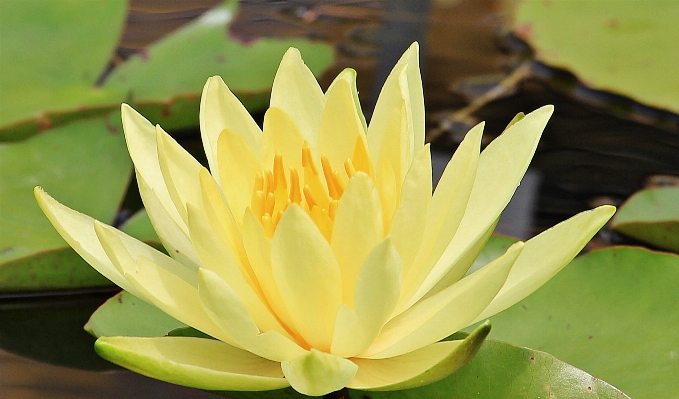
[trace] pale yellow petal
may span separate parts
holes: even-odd
[[[334,170],[343,170],[343,166],[346,160],[352,156],[357,139],[363,139],[365,133],[349,80],[340,79],[335,81],[326,94],[327,102],[320,123],[318,137],[317,156],[326,155],[331,165]]]
[[[287,208],[280,221],[272,240],[272,272],[296,329],[311,346],[329,352],[336,314],[342,300],[342,291],[340,270],[329,245],[309,216],[295,203]]]
[[[199,174],[202,167],[194,158],[171,137],[158,126],[156,126],[156,140],[159,164],[164,181],[169,194],[174,204],[184,223],[187,223],[187,216],[186,207],[187,201],[196,205],[201,204]]]
[[[373,249],[363,264],[356,283],[353,309],[346,305],[341,306],[336,321],[331,349],[331,353],[347,358],[357,355],[367,348],[373,341],[389,318],[397,303],[400,293],[401,279],[400,260],[397,252],[391,244],[390,238],[386,238]]]
[[[175,274],[177,267],[169,256],[158,263],[142,255],[133,258],[121,240],[121,236],[115,229],[97,222],[95,226],[96,235],[111,261],[117,269],[134,288],[135,295],[178,320],[207,334],[230,344],[235,344],[231,337],[216,325],[208,316],[203,309],[198,295],[197,282],[197,273],[193,276],[193,281],[186,281],[182,276]]]
[[[186,337],[163,337],[149,338],[127,337],[102,337],[95,342],[95,349],[100,356],[114,363],[149,377],[176,384],[205,390],[226,391],[259,391],[283,388],[289,385],[283,374],[279,363],[267,360],[245,351],[216,340]]]
[[[310,143],[311,148],[316,148],[318,129],[325,105],[325,97],[313,74],[304,63],[298,50],[291,47],[284,55],[273,82],[271,94],[270,106],[283,109],[295,122],[305,140]]]
[[[295,390],[305,395],[312,396],[321,396],[342,389],[352,380],[356,373],[358,368],[356,364],[349,360],[313,349],[304,355],[290,361],[285,361],[281,363],[282,370],[288,381]]]
[[[229,334],[243,348],[261,357],[278,362],[295,358],[307,352],[293,341],[277,331],[260,329],[246,305],[229,283],[213,272],[203,268],[199,272],[199,287],[200,299],[208,314],[216,324]]]
[[[412,119],[413,133],[413,153],[416,153],[424,145],[425,137],[425,114],[423,88],[419,64],[419,44],[415,41],[402,56],[394,67],[395,70],[399,65],[407,65],[406,69],[408,90],[410,110],[409,114]]]
[[[502,134],[490,143],[480,155],[478,169],[466,211],[456,234],[414,297],[421,297],[442,279],[447,274],[452,281],[465,274],[469,264],[458,262],[466,253],[484,234],[497,219],[509,201],[524,175],[534,153],[541,135],[553,111],[553,106],[545,106],[527,115],[510,127]]]
[[[400,187],[397,183],[395,174],[390,159],[383,159],[376,172],[376,187],[378,191],[382,208],[383,222],[383,230],[385,235],[389,232],[393,215],[399,203],[400,193]]]
[[[447,165],[439,181],[433,194],[419,251],[404,279],[400,310],[411,304],[409,300],[422,283],[454,236],[465,212],[476,174],[483,130],[483,122],[469,131]]]
[[[355,285],[363,263],[370,252],[383,237],[383,228],[382,213],[379,195],[371,179],[364,173],[358,172],[350,180],[337,208],[331,242],[331,247],[341,269],[342,291],[343,302],[353,309]]]
[[[198,268],[201,264],[199,259],[195,252],[188,236],[188,228],[182,219],[179,225],[169,214],[165,207],[161,203],[155,191],[149,186],[141,175],[137,172],[136,177],[141,197],[150,220],[163,245],[171,256],[183,264],[188,265],[192,265]]]
[[[127,104],[122,104],[121,109],[123,127],[129,153],[137,172],[155,193],[158,200],[158,204],[162,206],[175,223],[186,232],[185,225],[170,196],[165,184],[163,176],[159,165],[156,138],[156,130],[154,126]]]
[[[512,266],[523,249],[523,242],[518,242],[509,248],[506,253],[489,264],[435,295],[419,302],[387,323],[375,341],[360,357],[379,359],[402,355],[438,341],[467,326],[483,311],[501,289]]]
[[[390,116],[379,152],[376,161],[376,165],[381,165],[387,158],[392,166],[397,186],[400,187],[403,181],[405,174],[410,166],[413,154],[411,139],[409,128],[409,122],[406,110],[406,101],[401,101],[398,105],[394,107]]]
[[[251,149],[238,133],[228,129],[223,131],[218,140],[218,154],[220,173],[220,185],[229,207],[237,224],[241,225],[244,212],[250,205],[255,179],[258,172],[261,172],[261,167],[257,158]]]
[[[352,360],[360,367],[357,374],[349,384],[349,388],[364,390],[388,391],[408,389],[429,384],[442,379],[455,372],[468,363],[476,354],[490,331],[490,326],[487,322],[478,328],[463,340],[437,342],[409,353],[394,357],[382,359],[370,359],[356,358]]]
[[[120,287],[138,297],[138,293],[111,262],[96,236],[94,229],[95,219],[64,206],[46,193],[41,187],[34,188],[34,194],[40,207],[54,227],[66,241],[84,260],[105,277]]]
[[[218,138],[223,130],[227,129],[238,133],[255,155],[259,157],[262,132],[247,110],[228,88],[219,76],[210,77],[204,87],[201,99],[199,119],[200,123],[201,136],[210,169],[214,177],[219,181],[219,170],[217,150],[218,146]]]
[[[556,225],[526,242],[524,250],[517,260],[509,275],[505,284],[498,294],[476,320],[481,320],[500,312],[528,296],[550,279],[569,263],[612,216],[616,209],[611,206],[602,206],[592,210],[586,211]]]
[[[416,154],[403,182],[399,207],[395,211],[390,228],[389,235],[400,256],[402,263],[402,272],[405,276],[412,264],[421,246],[431,200],[432,184],[432,177],[431,156],[428,144]]]
[[[359,118],[363,127],[363,131],[367,133],[367,125],[366,120],[361,108],[358,93],[356,82],[356,78],[357,74],[355,70],[351,68],[345,68],[333,81],[326,92],[326,99],[327,101],[328,94],[331,90],[335,84],[341,80],[345,80],[349,83],[351,90],[353,99],[355,103],[355,107],[357,110]]]
[[[298,170],[302,170],[302,149],[304,140],[294,120],[281,108],[272,107],[267,110],[264,119],[264,126],[262,140],[262,165],[265,170],[272,170],[274,157],[278,153],[282,154],[284,165],[286,170],[292,167]]]

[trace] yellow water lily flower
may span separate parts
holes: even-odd
[[[122,106],[123,125],[143,202],[170,257],[113,228],[61,205],[36,187],[39,204],[59,232],[84,259],[114,283],[180,321],[216,339],[177,337],[99,337],[95,348],[104,357],[127,368],[163,380],[207,390],[268,390],[291,386],[303,395],[318,396],[347,387],[362,390],[400,389],[426,384],[449,375],[469,360],[488,331],[470,335],[477,340],[443,341],[452,333],[503,310],[533,292],[570,261],[611,216],[615,208],[606,206],[582,213],[525,242],[516,243],[501,257],[465,277],[525,173],[553,107],[542,107],[516,122],[479,154],[483,123],[469,131],[448,165],[433,195],[430,149],[424,142],[424,107],[417,48],[415,43],[394,67],[382,90],[369,126],[360,111],[353,69],[342,72],[324,94],[295,48],[285,53],[273,84],[270,105],[261,130],[219,77],[209,78],[201,99],[200,126],[210,171],[202,166],[160,128],[151,124],[127,105]]]

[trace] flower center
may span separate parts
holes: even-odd
[[[343,170],[333,170],[329,158],[324,154],[320,156],[322,175],[320,174],[316,163],[313,158],[309,144],[305,141],[301,150],[302,154],[302,172],[291,166],[286,174],[282,155],[278,153],[274,156],[273,170],[266,170],[257,174],[251,200],[251,209],[256,218],[260,220],[267,236],[271,239],[282,215],[289,205],[293,203],[300,205],[309,215],[325,238],[330,241],[339,200],[342,196],[351,177],[358,172],[364,172],[372,176],[372,168],[363,137],[358,137],[352,157],[346,159]]]

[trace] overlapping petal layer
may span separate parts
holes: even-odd
[[[60,233],[90,264],[115,283],[182,322],[214,338],[174,337],[149,338],[119,337],[100,338],[97,351],[107,359],[144,374],[177,383],[209,390],[266,390],[289,386],[306,395],[322,395],[346,386],[358,389],[402,389],[445,377],[471,358],[489,331],[487,325],[463,341],[441,341],[452,333],[505,309],[531,293],[568,263],[615,211],[604,206],[578,215],[526,242],[513,245],[503,256],[464,278],[526,170],[553,109],[547,105],[517,121],[480,153],[483,124],[472,128],[449,163],[433,195],[429,146],[424,144],[424,108],[416,43],[401,58],[385,83],[369,126],[361,113],[353,70],[344,70],[324,94],[295,48],[286,53],[276,76],[262,131],[218,76],[209,79],[203,92],[200,117],[201,131],[210,171],[203,167],[161,128],[155,127],[127,105],[122,106],[123,123],[143,202],[169,257],[116,230],[62,205],[37,188],[38,203]]]

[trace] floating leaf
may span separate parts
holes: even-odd
[[[160,310],[127,292],[123,291],[107,301],[93,313],[84,328],[96,337],[109,336],[127,336],[146,337],[163,336],[174,330],[186,327],[186,325],[169,316]]]
[[[492,235],[485,245],[483,249],[466,274],[470,274],[504,254],[511,245],[518,241],[517,239],[511,237],[499,235]]]
[[[127,92],[131,97],[135,108],[152,122],[161,124],[165,129],[175,129],[198,125],[198,111],[201,92],[208,76],[220,75],[232,91],[251,109],[263,108],[267,105],[272,82],[281,57],[290,46],[300,50],[308,66],[317,76],[332,64],[334,53],[332,47],[323,43],[313,43],[303,39],[282,39],[263,38],[252,43],[244,44],[229,37],[227,27],[235,11],[236,2],[228,2],[215,8],[171,35],[156,43],[146,51],[129,59],[126,63],[113,71],[105,86]]]
[[[0,36],[2,43],[2,56],[0,60],[0,84],[2,91],[0,98],[0,140],[17,139],[82,116],[108,112],[118,105],[124,94],[115,88],[99,88],[94,85],[109,62],[124,22],[126,11],[126,1],[112,0],[74,0],[53,2],[14,0],[5,0],[0,3]]]
[[[591,88],[613,92],[652,106],[675,112],[679,111],[679,81],[676,77],[679,54],[676,50],[676,38],[679,33],[679,26],[676,22],[679,17],[679,3],[670,1],[612,1],[528,0],[513,2],[513,32],[533,46],[536,59],[549,65],[570,70]]]
[[[612,228],[628,236],[653,245],[657,247],[679,253],[679,187],[659,187],[638,191],[621,206],[612,222]]]
[[[636,399],[675,397],[679,389],[679,314],[677,306],[679,302],[679,257],[671,254],[653,252],[640,248],[617,247],[591,252],[577,259],[532,295],[505,311],[491,318],[493,326],[491,337],[549,352],[560,359],[608,381]]]
[[[152,226],[148,215],[144,208],[130,217],[120,228],[120,230],[142,241],[160,243],[160,240]]]

